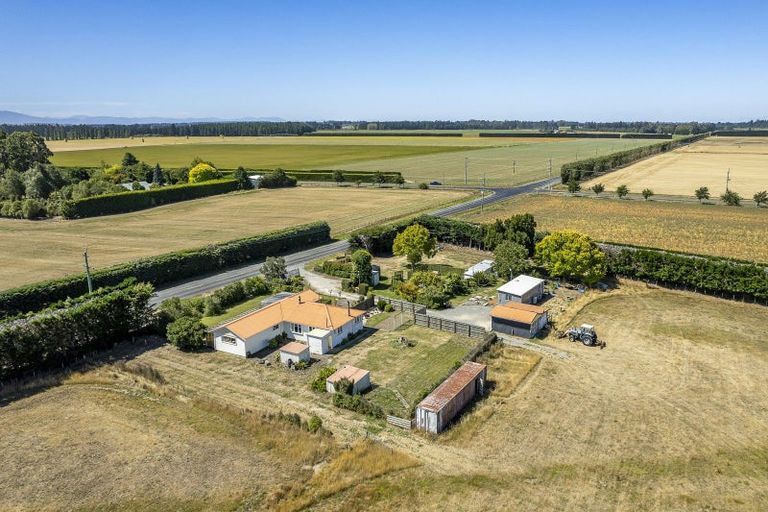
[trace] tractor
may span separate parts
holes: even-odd
[[[582,324],[579,328],[568,328],[561,336],[562,337],[567,336],[571,342],[581,342],[586,346],[599,346],[601,349],[605,347],[605,342],[599,340],[593,325],[587,324]]]

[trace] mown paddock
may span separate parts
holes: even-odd
[[[729,189],[739,193],[743,198],[751,198],[754,193],[768,189],[768,137],[731,137],[713,136],[684,147],[646,159],[614,172],[608,173],[582,184],[582,189],[587,189],[596,183],[603,183],[608,191],[613,190],[620,185],[627,185],[631,192],[637,192],[648,188],[659,194],[694,196],[694,191],[700,187],[705,186],[709,188],[712,197],[717,197],[725,191],[727,174],[730,168]]]
[[[0,273],[0,288],[5,289],[36,281],[82,271],[82,249],[87,246],[92,267],[97,268],[146,256],[233,239],[317,220],[327,220],[336,236],[378,221],[396,218],[431,209],[466,196],[468,192],[326,187],[321,190],[308,187],[290,189],[263,190],[237,193],[178,203],[127,214],[68,221],[53,220],[31,221],[0,219],[0,254],[4,255]]]
[[[659,140],[615,139],[598,139],[594,138],[574,139],[485,137],[480,139],[496,142],[495,147],[465,151],[412,156],[386,160],[370,160],[347,164],[346,169],[364,171],[384,170],[401,172],[405,178],[417,182],[438,182],[457,185],[464,184],[465,174],[465,160],[467,163],[467,183],[475,186],[485,184],[489,186],[510,186],[546,178],[549,174],[549,162],[551,158],[552,176],[559,176],[561,164],[582,158],[606,154],[656,143]]]
[[[463,149],[446,145],[442,146],[418,145],[357,145],[333,143],[323,144],[246,144],[232,143],[226,144],[204,143],[140,146],[128,148],[108,148],[57,152],[51,160],[54,165],[69,166],[97,167],[103,164],[119,164],[125,152],[129,150],[140,160],[151,164],[158,163],[164,167],[178,167],[187,166],[195,156],[213,162],[216,166],[224,168],[234,168],[241,166],[252,168],[322,168],[326,169],[341,168],[346,164],[363,160],[383,159],[457,151]]]
[[[766,225],[768,221],[768,210],[761,209],[653,201],[627,201],[560,196],[526,195],[487,206],[484,211],[474,210],[458,215],[462,219],[474,222],[486,222],[520,213],[532,213],[537,223],[537,229],[547,231],[571,229],[583,232],[598,240],[700,254],[741,259],[766,263],[768,259],[768,247],[765,243]]]

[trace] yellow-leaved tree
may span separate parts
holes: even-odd
[[[188,179],[189,183],[198,183],[220,178],[220,173],[216,168],[206,163],[199,163],[190,170]]]

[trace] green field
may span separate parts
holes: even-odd
[[[271,168],[280,167],[290,169],[317,168],[374,171],[400,171],[406,179],[415,182],[439,181],[448,184],[464,184],[465,159],[468,159],[468,184],[481,185],[484,175],[489,186],[513,185],[544,178],[548,175],[549,163],[551,158],[553,175],[558,175],[560,166],[567,161],[633,148],[658,142],[653,140],[603,139],[504,138],[471,136],[459,137],[410,137],[406,136],[378,137],[355,136],[351,137],[243,137],[186,139],[182,138],[110,139],[48,142],[54,154],[53,163],[65,166],[99,166],[103,162],[110,164],[119,163],[124,153],[131,150],[139,159],[152,164],[157,162],[166,167],[186,166],[196,155],[223,168],[233,168],[241,165],[253,168]]]
[[[465,161],[467,161],[467,183],[473,185],[485,183],[490,186],[509,186],[546,178],[549,174],[549,159],[551,159],[552,176],[559,176],[561,164],[571,161],[648,145],[659,141],[620,139],[533,139],[493,138],[498,146],[460,151],[411,156],[395,159],[373,159],[347,164],[344,169],[363,171],[399,171],[407,179],[417,182],[439,181],[445,184],[464,184]]]
[[[310,168],[341,168],[351,163],[366,160],[386,161],[393,158],[467,150],[466,148],[447,146],[373,145],[329,144],[239,144],[191,143],[184,144],[96,149],[57,152],[52,159],[53,164],[64,166],[100,166],[102,162],[109,164],[119,164],[125,151],[130,151],[141,160],[152,164],[157,163],[164,167],[179,167],[188,165],[191,160],[197,156],[213,162],[217,166],[223,168],[234,168],[240,165],[253,168],[275,168],[280,167],[289,169]]]

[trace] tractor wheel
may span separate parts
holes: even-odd
[[[590,337],[587,336],[582,339],[582,343],[586,346],[592,346],[593,344],[593,339]]]

